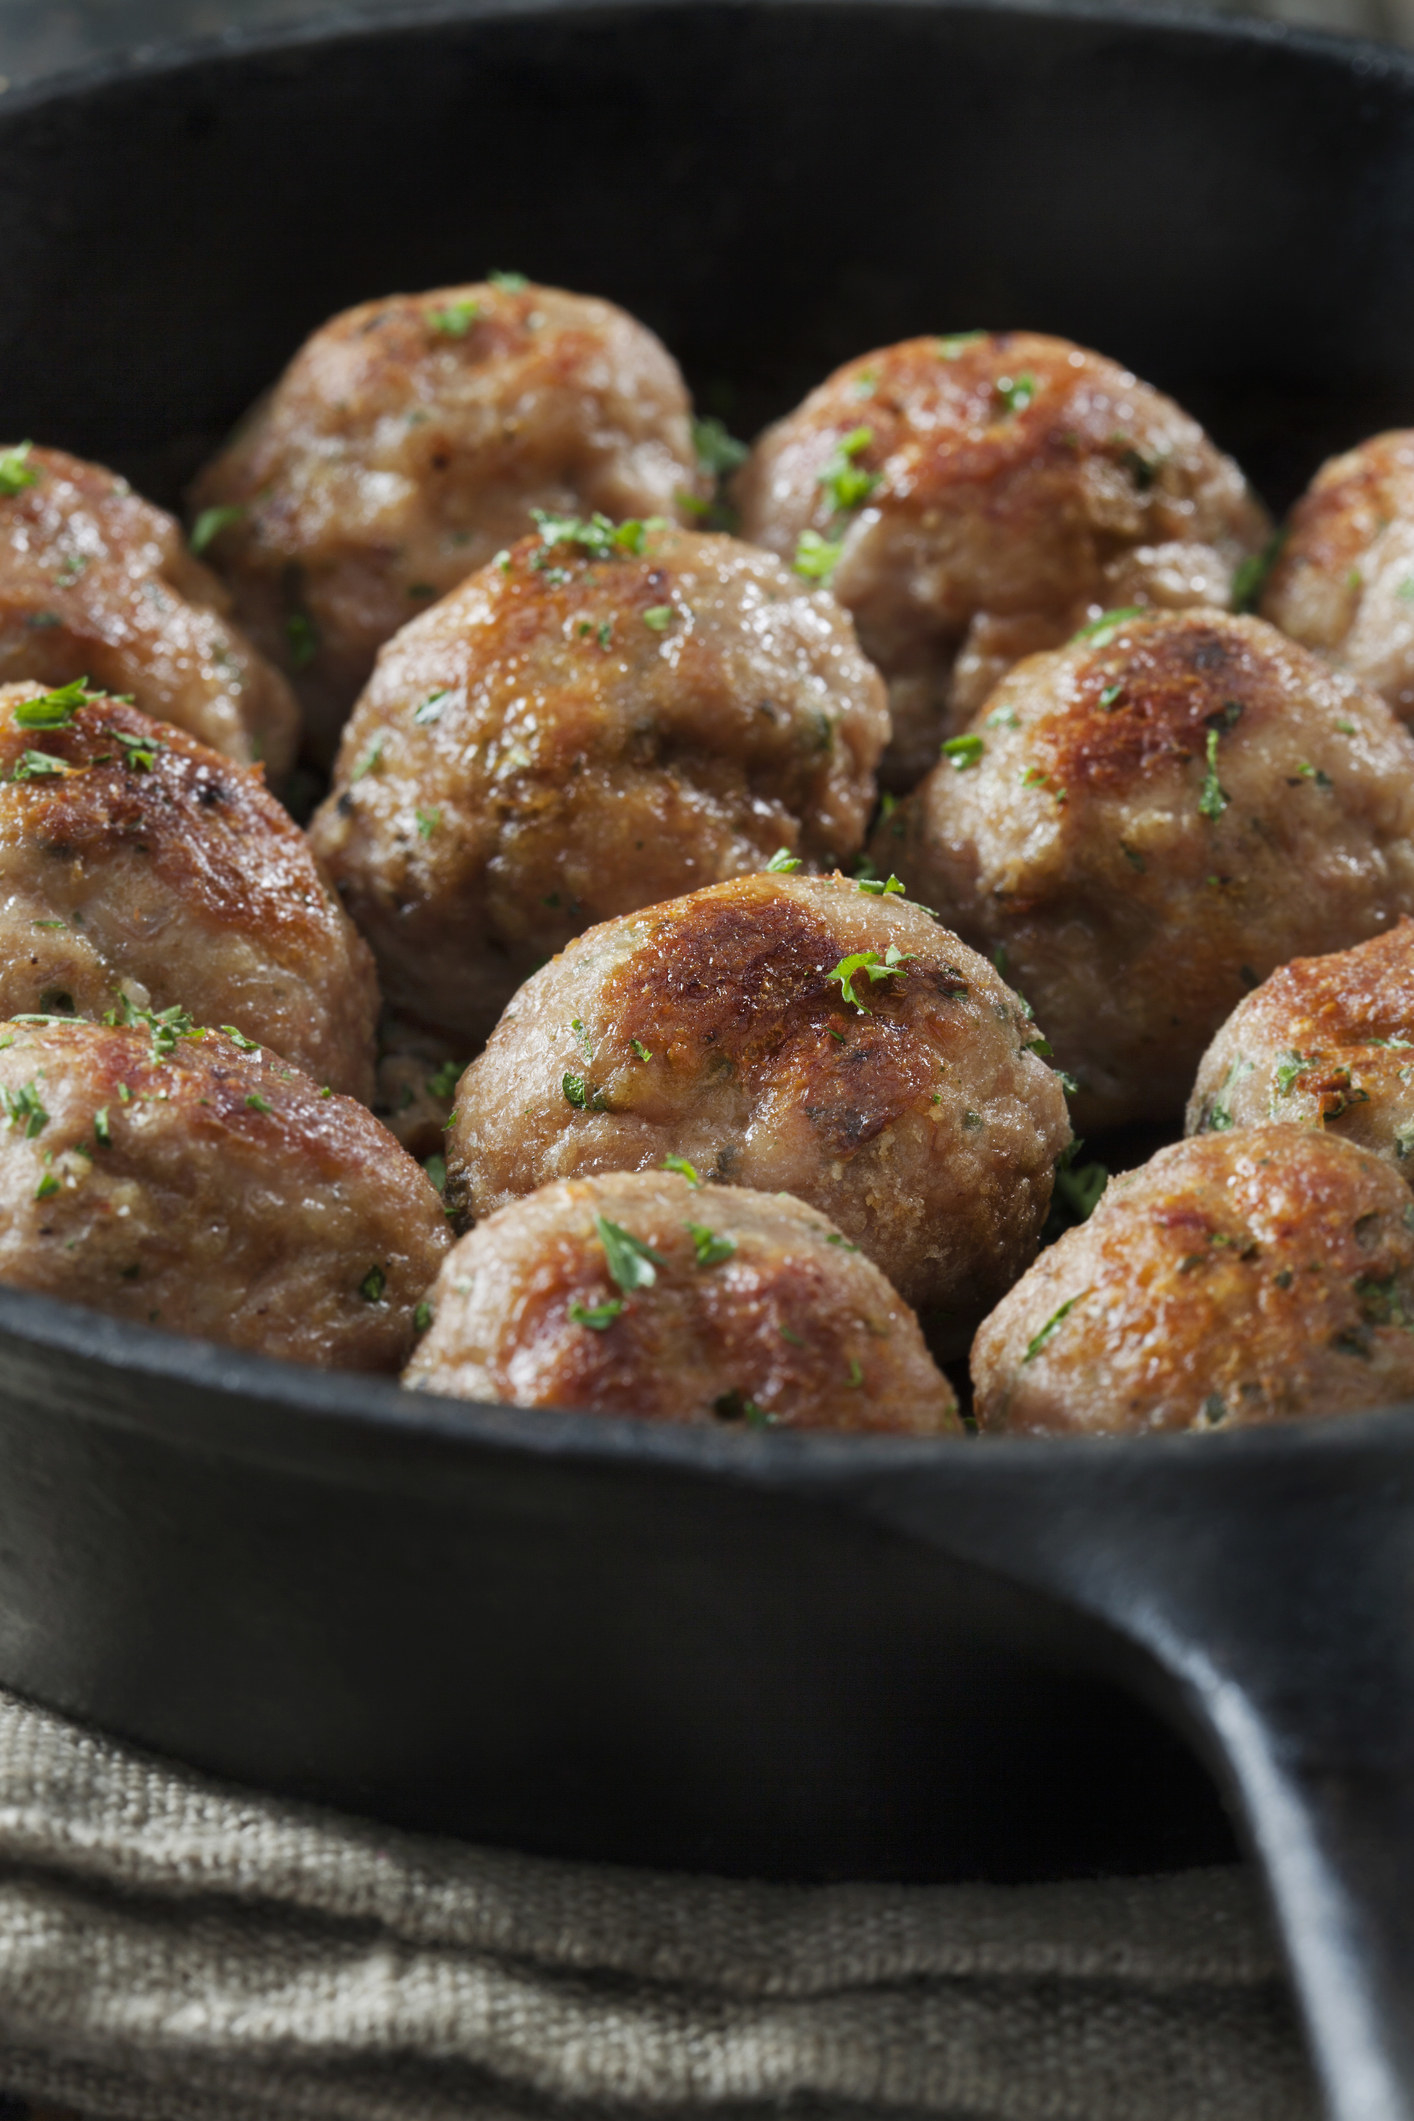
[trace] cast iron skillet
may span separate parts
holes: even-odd
[[[690,1432],[430,1402],[377,1383],[303,1373],[0,1291],[0,1681],[202,1768],[401,1822],[559,1853],[792,1876],[1013,1877],[1196,1861],[1229,1850],[1224,1815],[1173,1726],[1205,1757],[1265,1872],[1333,2116],[1352,2121],[1414,2117],[1414,1411],[1286,1432],[1126,1445],[894,1443]],[[1280,507],[1328,450],[1414,415],[1414,64],[1394,53],[1259,30],[1069,11],[803,1],[510,5],[206,48],[51,86],[0,107],[0,428],[112,461],[164,499],[315,323],[353,299],[511,268],[620,299],[664,334],[705,398],[747,432],[850,354],[912,332],[1024,323],[1115,353],[1192,405]]]

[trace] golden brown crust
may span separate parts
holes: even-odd
[[[463,1076],[448,1142],[449,1196],[460,1215],[481,1217],[552,1178],[659,1165],[669,1152],[685,1156],[704,1178],[795,1194],[828,1216],[881,1266],[908,1301],[943,1312],[956,1338],[1031,1257],[1050,1200],[1054,1160],[1070,1137],[1062,1089],[1033,1049],[1038,1031],[995,971],[917,907],[839,877],[762,875],[735,880],[589,930],[520,990],[482,1055]],[[872,950],[880,978],[839,969]]]
[[[193,506],[240,509],[211,548],[255,640],[291,674],[306,706],[315,748],[326,757],[381,645],[403,624],[526,531],[531,507],[623,517],[677,514],[679,491],[696,498],[701,484],[691,444],[688,397],[676,365],[656,337],[614,305],[547,287],[475,284],[367,302],[334,318],[314,334],[193,489]]]
[[[1175,1429],[1205,1430],[1352,1412],[1395,1402],[1414,1393],[1414,1239],[1407,1188],[1386,1163],[1344,1141],[1280,1124],[1194,1138],[1161,1151],[1145,1167],[1111,1183],[1089,1220],[1047,1250],[981,1327],[973,1347],[975,1410],[980,1427],[1017,1433],[1146,1434]]]
[[[260,758],[277,779],[292,763],[298,732],[298,709],[285,681],[227,616],[229,599],[215,577],[188,552],[176,519],[138,497],[116,474],[57,450],[30,447],[18,466],[18,476],[33,481],[0,497],[0,684],[25,680],[56,687],[82,678],[113,693],[128,694],[147,715],[183,728],[216,750],[243,763]]]
[[[126,703],[98,695],[67,709],[61,726],[23,726],[17,716],[39,688],[16,684],[0,690],[0,1014],[55,1011],[101,1017],[126,993],[142,1004],[185,1007],[200,1023],[230,1023],[342,1090],[370,1097],[377,989],[370,955],[321,875],[301,833],[264,786],[261,769],[241,767],[172,726],[156,724]]]
[[[1184,1105],[1204,1046],[1244,993],[1297,952],[1339,948],[1385,928],[1414,905],[1414,743],[1378,698],[1257,620],[1204,611],[1126,619],[1017,666],[967,732],[967,744],[882,822],[872,851],[978,949],[1001,952],[1009,975],[1034,1006],[1061,1064],[1079,1080],[1075,1119],[1081,1130],[1144,1119],[1171,1122]]]
[[[1298,641],[1322,653],[1378,691],[1404,720],[1414,719],[1414,429],[1381,433],[1322,466],[1307,492],[1294,507],[1261,603],[1262,613]]]
[[[669,1422],[934,1434],[962,1432],[953,1393],[927,1352],[916,1318],[876,1268],[815,1211],[786,1196],[690,1183],[679,1174],[645,1170],[549,1185],[506,1207],[459,1242],[444,1263],[429,1299],[436,1318],[404,1375],[413,1387],[475,1399],[639,1416]],[[624,1230],[652,1254],[608,1250]]]
[[[873,771],[888,730],[882,683],[858,651],[847,617],[766,555],[729,538],[661,529],[591,552],[569,541],[524,540],[389,642],[344,734],[332,791],[310,826],[312,841],[377,955],[389,1002],[466,1046],[484,1039],[517,986],[550,954],[593,923],[730,875],[762,870],[781,846],[826,863],[857,853],[874,799]]]
[[[792,559],[804,532],[844,541],[830,584],[859,626],[861,644],[889,680],[895,733],[884,776],[891,787],[910,787],[932,763],[940,736],[965,721],[1012,661],[1063,641],[1087,617],[1124,602],[1160,607],[1228,601],[1233,569],[1267,537],[1267,518],[1236,469],[1176,405],[1110,361],[1060,339],[1034,333],[975,334],[949,340],[915,339],[850,361],[762,438],[736,482],[744,535]]]
[[[1275,1121],[1328,1129],[1394,1163],[1408,1182],[1414,1185],[1414,922],[1403,916],[1389,932],[1344,952],[1296,960],[1278,969],[1231,1014],[1202,1058],[1185,1122],[1190,1134]]]
[[[158,1025],[129,1028],[52,1021],[38,1025],[10,1023],[0,1039],[0,1280],[134,1320],[299,1361],[358,1369],[396,1370],[412,1347],[414,1311],[449,1241],[439,1200],[422,1172],[360,1103],[326,1092],[275,1056],[207,1030],[178,1036]]]

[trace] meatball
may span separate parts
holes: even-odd
[[[452,1213],[478,1219],[551,1179],[658,1165],[672,1152],[713,1180],[798,1195],[862,1247],[909,1302],[935,1312],[944,1346],[952,1343],[1013,1280],[1033,1254],[1051,1197],[1054,1163],[1071,1138],[1062,1087],[1035,1049],[1043,1045],[1025,1007],[990,966],[893,889],[844,879],[765,874],[731,881],[589,930],[524,986],[459,1086],[446,1157]]]
[[[1414,721],[1414,430],[1380,434],[1323,466],[1293,511],[1261,601],[1262,613],[1299,642],[1322,653],[1380,693],[1401,719]]]
[[[975,947],[992,952],[1036,1009],[1060,1064],[1079,1081],[1073,1108],[1078,1128],[1178,1119],[1205,1045],[1241,996],[1296,952],[1335,949],[1377,933],[1414,905],[1414,742],[1378,698],[1258,620],[1204,611],[1106,620],[1067,646],[1020,664],[924,784],[880,824],[875,849]]]
[[[367,1370],[397,1370],[413,1345],[416,1309],[449,1241],[440,1201],[424,1174],[361,1104],[328,1091],[250,1042],[190,1027],[173,1011],[121,1028],[79,1022],[9,1023],[0,1041],[0,1280],[129,1319],[301,1362]]]
[[[232,1026],[340,1089],[370,1097],[378,997],[371,955],[321,875],[299,830],[265,788],[259,769],[242,768],[171,726],[155,724],[129,705],[75,685],[45,695],[24,684],[0,688],[0,1018],[35,1012],[99,1017],[129,1007],[184,1007],[198,1022]]]
[[[847,363],[762,438],[735,483],[744,534],[815,574],[827,570],[835,594],[856,619],[862,647],[888,678],[895,739],[886,761],[886,785],[907,789],[936,761],[939,737],[965,723],[1000,676],[1020,657],[1064,641],[1086,617],[1123,604],[1228,604],[1236,565],[1263,546],[1270,525],[1237,468],[1175,404],[1114,363],[1060,339],[1033,333],[976,333],[908,341]]]
[[[1409,1183],[1414,1180],[1414,1042],[1414,922],[1404,916],[1391,930],[1347,951],[1295,961],[1279,969],[1235,1009],[1203,1057],[1187,1112],[1188,1133],[1217,1132],[1272,1120],[1338,1130],[1341,1136],[1398,1164]]]
[[[429,1298],[435,1320],[403,1376],[412,1387],[476,1400],[571,1408],[674,1422],[930,1434],[962,1432],[953,1392],[928,1353],[917,1320],[878,1269],[816,1212],[790,1196],[696,1183],[676,1172],[643,1171],[559,1182],[506,1206],[459,1242],[445,1260]]]
[[[1026,1433],[1114,1434],[1217,1429],[1388,1405],[1414,1393],[1414,1230],[1410,1229],[1408,1188],[1382,1159],[1337,1138],[1276,1124],[1180,1141],[1108,1187],[1088,1222],[1060,1237],[1007,1295],[976,1336],[972,1357],[976,1417],[981,1428]]]
[[[687,392],[675,362],[651,331],[611,304],[502,276],[493,282],[369,302],[342,314],[317,331],[193,488],[196,509],[222,511],[213,550],[255,640],[293,675],[306,708],[315,750],[326,758],[381,646],[413,615],[526,531],[531,510],[602,512],[614,518],[676,513],[677,495],[705,496],[692,445]]]
[[[782,846],[829,865],[858,851],[875,799],[873,772],[889,728],[882,681],[858,651],[848,617],[765,553],[723,536],[556,518],[402,630],[386,648],[345,732],[330,796],[311,824],[312,840],[377,956],[390,1003],[465,1044],[484,1039],[517,986],[572,936],[596,922],[732,875],[762,870]]]
[[[141,499],[113,472],[54,450],[21,445],[0,452],[0,684],[26,680],[57,688],[80,678],[131,698],[145,713],[188,731],[213,749],[241,762],[263,758],[273,777],[284,775],[295,753],[299,713],[287,683],[228,619],[229,597],[214,575],[187,551],[180,527],[170,515]]]

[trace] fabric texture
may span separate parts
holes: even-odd
[[[1236,1867],[1144,1879],[1019,1887],[783,1887],[553,1862],[410,1835],[216,1784],[100,1738],[0,1694],[0,2082],[9,2092],[132,2121],[440,2121],[574,2115],[739,2121],[786,2106],[802,2116],[936,2116],[938,2121],[1309,2121],[1318,2111],[1277,1959],[1251,1879]]]

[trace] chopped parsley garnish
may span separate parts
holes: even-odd
[[[834,451],[818,476],[817,483],[825,489],[836,513],[847,513],[861,506],[880,483],[880,475],[866,471],[854,461],[873,440],[873,430],[864,424],[855,428],[838,441]]]
[[[1255,1064],[1250,1060],[1239,1056],[1230,1066],[1219,1092],[1202,1121],[1200,1131],[1228,1131],[1235,1125],[1234,1117],[1229,1100],[1230,1092],[1253,1071]]]
[[[1298,761],[1298,772],[1301,777],[1312,780],[1318,788],[1324,791],[1331,791],[1333,783],[1323,770],[1306,760]]]
[[[1111,711],[1121,698],[1124,688],[1123,683],[1117,682],[1104,687],[1100,693],[1098,703],[1103,711]]]
[[[425,1332],[433,1322],[434,1314],[432,1307],[425,1301],[421,1301],[414,1307],[413,1320],[415,1330],[420,1333]]]
[[[748,446],[730,434],[722,420],[714,415],[692,420],[692,435],[695,452],[702,469],[716,477],[727,475],[739,467],[750,454]]]
[[[702,1182],[694,1166],[686,1159],[676,1154],[670,1154],[663,1159],[662,1168],[682,1176],[691,1187],[698,1187]]]
[[[985,752],[985,740],[977,733],[967,733],[951,737],[943,741],[940,747],[941,756],[949,760],[955,771],[962,772],[979,764]]]
[[[669,1264],[662,1254],[619,1224],[596,1214],[594,1221],[595,1231],[603,1247],[610,1275],[619,1288],[627,1293],[652,1286],[656,1280],[656,1268]]]
[[[244,504],[225,504],[210,507],[202,511],[195,520],[189,538],[189,547],[194,556],[202,556],[223,531],[241,519],[247,512]]]
[[[800,535],[793,561],[794,570],[804,578],[820,582],[827,581],[841,557],[844,540],[828,540],[812,529],[806,528]]]
[[[350,777],[350,785],[355,785],[376,769],[382,758],[386,739],[384,734],[380,732],[373,740],[365,754],[355,765]]]
[[[883,959],[875,949],[856,953],[842,959],[827,976],[828,981],[838,981],[842,998],[850,1003],[860,1015],[869,1015],[873,1013],[854,991],[853,981],[862,974],[867,974],[871,983],[892,977],[906,979],[902,966],[913,959],[913,953],[901,953],[896,945],[890,944]]]
[[[663,518],[629,519],[617,525],[602,513],[596,512],[587,519],[534,508],[529,513],[537,526],[543,547],[532,556],[531,565],[538,570],[549,567],[554,547],[561,544],[578,545],[590,558],[604,560],[623,552],[642,554],[647,531],[665,527]]]
[[[827,1231],[825,1235],[825,1241],[830,1244],[848,1252],[855,1253],[860,1252],[860,1247],[841,1233],[837,1231]]]
[[[862,1386],[864,1377],[862,1366],[856,1358],[851,1358],[848,1364],[846,1376],[846,1383],[849,1389],[858,1389]]]
[[[259,1042],[252,1040],[232,1025],[221,1025],[220,1030],[243,1052],[250,1053],[261,1051]]]
[[[571,1021],[570,1027],[582,1049],[587,1061],[592,1063],[594,1055],[594,1044],[581,1018],[577,1017]]]
[[[1037,1357],[1067,1316],[1091,1291],[1087,1288],[1064,1301],[1050,1316],[1031,1339],[1022,1357],[1022,1363],[1029,1363]]]
[[[1273,1108],[1277,1099],[1289,1095],[1302,1074],[1315,1063],[1317,1056],[1291,1049],[1284,1054],[1274,1070],[1273,1091]]]
[[[424,726],[434,723],[440,719],[445,710],[446,704],[452,696],[451,688],[443,687],[430,692],[414,711],[413,719],[416,724]]]
[[[856,887],[859,892],[873,896],[904,895],[905,888],[902,882],[896,875],[891,873],[885,881],[872,876],[859,878]]]
[[[10,778],[16,783],[32,779],[63,777],[73,771],[64,762],[48,754],[32,749],[26,749],[14,765]]]
[[[36,1200],[42,1200],[56,1195],[60,1190],[60,1182],[58,1176],[51,1170],[47,1170],[41,1174],[32,1196]]]
[[[630,1045],[639,1061],[646,1064],[652,1061],[653,1055],[646,1045],[636,1038],[630,1038]]]
[[[602,1332],[620,1316],[624,1308],[623,1298],[609,1298],[592,1307],[586,1306],[578,1297],[570,1301],[567,1315],[571,1322],[597,1332]]]
[[[153,734],[138,736],[111,726],[102,731],[122,747],[124,766],[132,771],[146,772],[154,769],[157,752],[165,748],[162,741]]]
[[[46,729],[70,726],[78,708],[98,701],[106,697],[103,693],[90,691],[86,679],[80,679],[60,688],[17,703],[12,712],[15,725],[28,729]]]
[[[562,1077],[562,1092],[567,1102],[574,1108],[583,1110],[604,1111],[608,1109],[602,1091],[591,1087],[582,1076],[566,1072]]]
[[[294,671],[304,670],[315,658],[320,645],[318,632],[310,616],[303,612],[294,612],[287,617],[285,630],[290,661]]]
[[[596,637],[601,649],[606,650],[610,647],[612,639],[612,620],[605,619],[598,625]]]
[[[259,1092],[252,1092],[247,1094],[244,1101],[246,1106],[259,1114],[267,1116],[272,1113],[273,1108],[269,1101]]]
[[[1020,724],[1014,708],[1003,706],[990,711],[985,718],[986,727],[1016,730]]]
[[[487,284],[497,291],[506,294],[513,294],[525,291],[530,284],[527,276],[522,273],[513,271],[491,271],[486,276]]]
[[[466,336],[479,314],[479,303],[473,298],[463,298],[438,309],[426,311],[426,321],[432,330],[441,335],[458,339]]]
[[[675,609],[671,604],[648,607],[642,614],[644,624],[654,631],[660,633],[666,631],[671,624],[675,615]]]
[[[967,347],[985,340],[988,334],[980,329],[946,336],[937,340],[937,352],[940,358],[949,361],[956,361]]]
[[[111,1146],[112,1140],[109,1107],[106,1105],[96,1110],[93,1123],[93,1131],[95,1139],[100,1146],[107,1147]]]
[[[1286,535],[1284,530],[1279,530],[1260,553],[1244,558],[1233,571],[1231,593],[1231,608],[1236,614],[1254,611],[1267,581],[1279,555]]]
[[[1077,1140],[1070,1143],[1057,1162],[1055,1173],[1054,1190],[1062,1203],[1078,1221],[1087,1220],[1106,1189],[1109,1175],[1107,1168],[1097,1160],[1078,1166],[1074,1159],[1082,1144]]]
[[[135,1005],[127,994],[121,994],[115,1008],[105,1013],[103,1021],[111,1027],[135,1028],[146,1027],[150,1036],[150,1060],[155,1063],[169,1056],[174,1050],[178,1039],[193,1034],[195,1028],[192,1016],[178,1004],[159,1012]]]
[[[1065,791],[1056,784],[1051,776],[1035,764],[1026,767],[1020,775],[1020,785],[1027,788],[1034,787],[1039,788],[1052,795],[1058,803],[1065,802]]]
[[[433,1153],[423,1160],[423,1168],[429,1180],[439,1194],[445,1192],[447,1177],[447,1170],[444,1156],[439,1153]]]
[[[382,1300],[386,1286],[386,1275],[382,1266],[374,1265],[368,1272],[359,1285],[359,1293],[367,1302],[376,1303]]]
[[[414,811],[419,837],[425,842],[431,839],[441,824],[442,814],[440,807],[418,808]]]
[[[436,1100],[447,1101],[453,1097],[462,1071],[459,1061],[449,1059],[441,1064],[435,1073],[426,1079],[426,1089]]]
[[[1132,606],[1118,608],[1104,613],[1080,629],[1072,638],[1072,644],[1087,640],[1099,649],[1110,645],[1117,634],[1128,622],[1145,616],[1144,607]]]
[[[1230,798],[1219,782],[1217,770],[1217,751],[1221,733],[1217,728],[1209,728],[1206,737],[1206,752],[1207,768],[1198,806],[1200,815],[1214,822],[1228,806]]]
[[[24,441],[0,452],[0,496],[13,497],[38,482],[39,470],[28,461],[34,444]]]
[[[766,865],[766,873],[793,873],[802,867],[801,859],[792,855],[788,848],[781,846]]]
[[[3,1106],[8,1127],[19,1131],[21,1138],[31,1140],[37,1137],[48,1123],[50,1116],[43,1105],[35,1083],[31,1080],[12,1092],[8,1087],[0,1087],[0,1102]]]
[[[685,1224],[693,1239],[697,1267],[710,1268],[732,1257],[737,1249],[737,1242],[734,1238],[714,1233],[708,1226],[698,1223]]]
[[[995,395],[1009,413],[1014,415],[1023,412],[1035,398],[1038,386],[1033,375],[1027,371],[1014,378],[1007,376],[999,377],[994,386]]]
[[[1052,1057],[1053,1049],[1049,1041],[1042,1036],[1038,1036],[1024,1044],[1021,1050],[1025,1052],[1034,1054],[1041,1058],[1046,1059]]]

